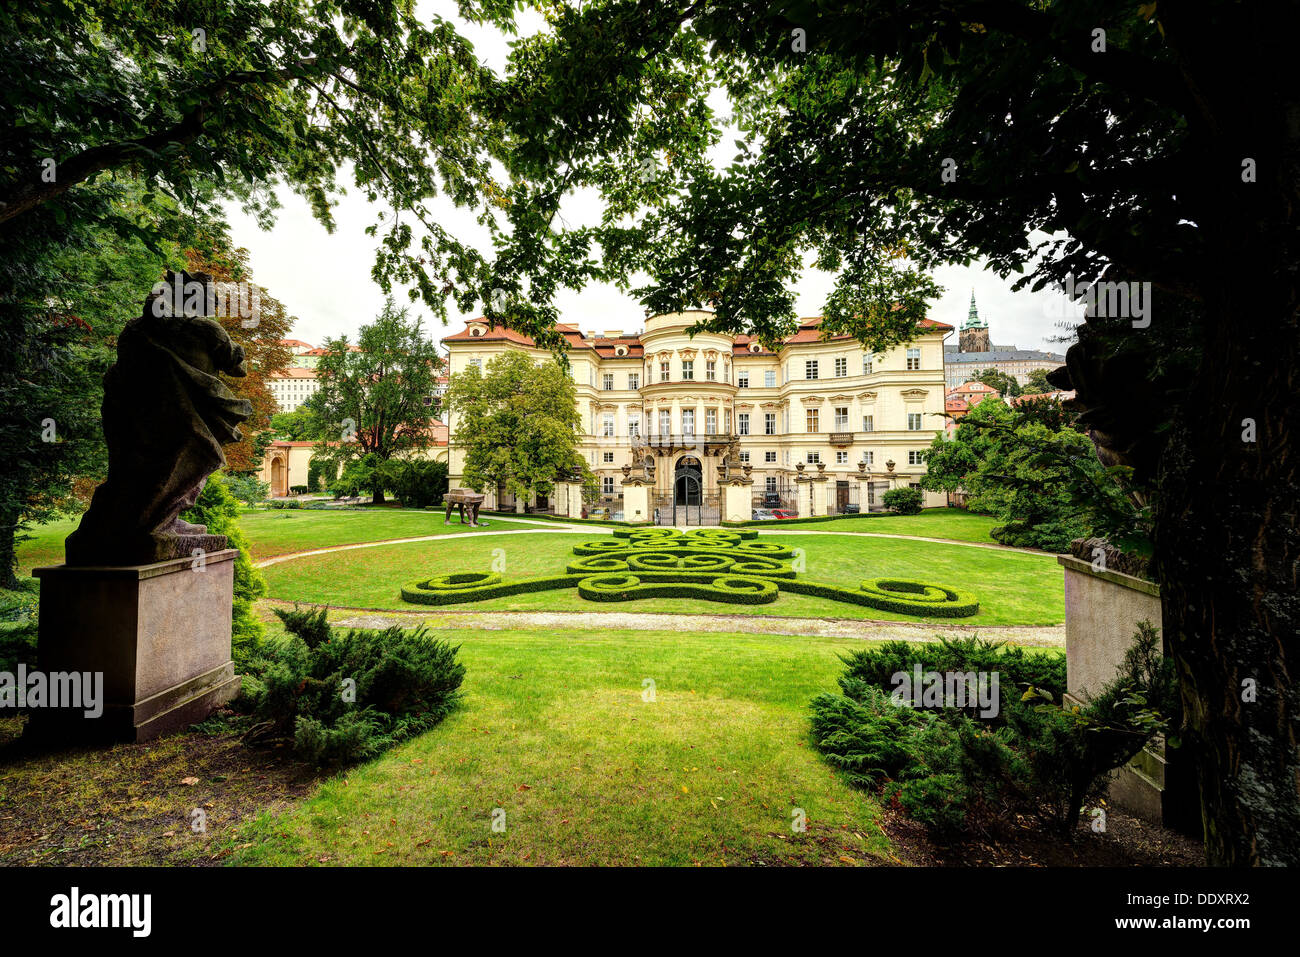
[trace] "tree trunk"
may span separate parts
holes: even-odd
[[[1284,268],[1269,275],[1267,265],[1281,259],[1246,238],[1221,264],[1215,295],[1206,301],[1207,330],[1200,372],[1175,423],[1162,463],[1155,515],[1156,572],[1161,586],[1165,636],[1178,668],[1185,711],[1183,743],[1196,761],[1201,790],[1208,863],[1227,866],[1300,864],[1300,692],[1293,682],[1300,663],[1300,452],[1296,443],[1300,421],[1300,294]]]

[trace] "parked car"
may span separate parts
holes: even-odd
[[[753,520],[771,520],[775,517],[771,511],[765,508],[755,508],[752,513]]]
[[[622,510],[618,510],[611,513],[610,518],[611,521],[620,522],[624,520],[624,513]]]
[[[772,518],[777,519],[795,519],[799,517],[797,511],[789,509],[774,509],[772,512]]]
[[[604,521],[609,519],[609,510],[603,507],[592,508],[587,517],[591,519],[600,520]]]
[[[762,508],[769,509],[780,508],[782,504],[779,493],[775,492],[765,492],[763,497]]]
[[[843,514],[856,514],[860,513],[860,505],[852,503],[848,503],[843,506],[841,510]]]

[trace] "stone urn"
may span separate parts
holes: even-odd
[[[892,473],[895,467],[895,462],[891,459],[885,462],[885,464],[888,471]]]
[[[801,462],[796,462],[795,466],[797,473],[802,474],[805,469],[805,463]]]
[[[823,475],[825,471],[826,467],[825,463],[821,462],[817,463],[818,474]]]
[[[857,468],[860,474],[865,474],[866,468],[866,461],[861,461],[857,464]]]
[[[746,479],[750,478],[752,471],[752,465],[748,464],[743,464],[742,469],[743,473]]]
[[[626,479],[630,477],[631,467],[630,465],[623,465],[621,470],[625,478]]]

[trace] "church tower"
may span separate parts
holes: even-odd
[[[965,353],[988,352],[992,351],[989,329],[987,323],[981,320],[978,314],[973,289],[972,291],[968,316],[959,333],[959,352]]]

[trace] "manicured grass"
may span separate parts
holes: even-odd
[[[857,588],[864,578],[895,577],[945,585],[973,593],[982,606],[977,616],[961,619],[960,625],[1055,625],[1063,621],[1063,572],[1053,556],[897,539],[795,534],[762,536],[762,540],[784,542],[804,549],[805,568],[798,577]],[[608,537],[602,530],[589,533],[531,532],[375,547],[290,560],[264,569],[271,597],[311,604],[319,603],[358,608],[428,610],[400,600],[400,585],[442,574],[489,571],[495,560],[507,579],[562,573],[576,543]],[[570,587],[444,607],[455,611],[573,611],[699,613],[919,620],[909,616],[809,596],[781,594],[775,602],[761,606],[730,606],[698,599],[646,599],[612,604],[586,601]]]
[[[473,631],[437,633],[459,644],[467,673],[463,706],[438,728],[372,762],[324,783],[312,798],[286,814],[266,815],[227,838],[237,864],[302,865],[541,864],[545,865],[840,864],[887,862],[887,841],[876,824],[879,812],[871,797],[851,789],[820,759],[810,744],[807,703],[816,692],[833,689],[842,665],[837,656],[863,644],[839,639],[646,631],[641,632]],[[807,832],[795,832],[791,826],[796,807],[807,815]],[[495,809],[504,811],[505,832],[490,829]],[[642,700],[645,678],[654,680],[655,701]]]
[[[884,514],[872,514],[865,517],[834,519],[820,522],[798,523],[794,522],[772,527],[770,531],[804,528],[811,530],[905,535],[987,543],[995,542],[989,531],[1000,522],[991,516],[978,515],[959,509],[943,508],[925,510],[917,515],[907,516]],[[764,529],[767,523],[758,523],[746,527]]]
[[[479,531],[469,526],[462,526],[454,513],[450,524],[443,526],[443,512],[390,509],[357,510],[285,509],[247,511],[239,518],[254,557],[260,559],[293,552],[338,545],[403,538]],[[18,547],[19,575],[28,575],[33,567],[63,563],[63,540],[78,526],[80,517],[60,520],[32,529],[32,539]],[[535,527],[488,517],[490,529]]]

